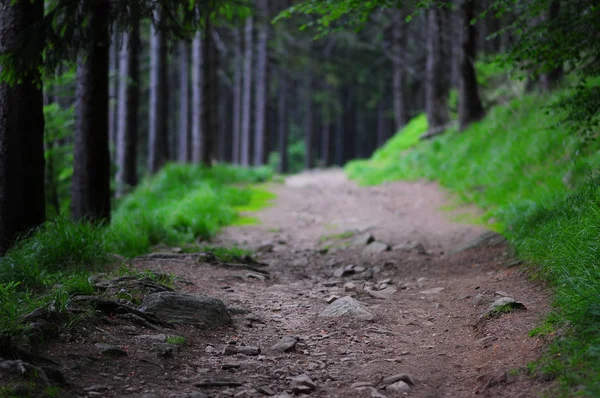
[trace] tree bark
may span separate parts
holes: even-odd
[[[200,164],[202,160],[202,145],[204,138],[202,116],[204,90],[203,85],[203,41],[202,32],[198,32],[195,37],[193,42],[192,57],[192,138],[191,159],[194,164]]]
[[[254,165],[259,166],[263,165],[265,156],[266,138],[265,128],[266,122],[267,98],[267,55],[268,33],[268,7],[267,0],[259,0],[258,5],[261,15],[261,21],[257,37],[257,55],[256,76],[255,111],[255,129],[254,152]]]
[[[95,0],[91,8],[89,17],[90,41],[85,54],[79,57],[77,72],[77,110],[75,136],[74,168],[72,186],[72,215],[75,220],[87,219],[100,221],[109,219],[111,202],[110,181],[109,126],[109,45],[110,41],[109,30],[109,1]]]
[[[165,32],[153,27],[151,29],[151,60],[150,83],[149,126],[148,171],[151,174],[157,173],[169,159],[168,118],[167,119],[168,95],[168,79],[167,38]],[[158,14],[157,19],[162,20],[161,11],[157,11]]]
[[[563,66],[558,66],[545,73],[540,76],[540,81],[542,90],[548,92],[555,88],[560,82],[564,74]],[[560,11],[560,0],[555,0],[550,3],[550,6],[547,18],[552,21],[559,17]]]
[[[441,41],[442,16],[440,10],[435,7],[430,7],[427,11],[427,41],[426,46],[427,53],[426,68],[425,91],[426,112],[430,130],[435,130],[441,128],[448,122],[449,118],[447,106],[448,86],[444,74],[445,74]]]
[[[313,120],[312,97],[313,93],[312,88],[313,80],[311,68],[312,67],[310,59],[310,50],[309,53],[308,63],[306,67],[305,84],[305,118],[303,122],[305,125],[305,151],[304,168],[308,170],[314,168],[314,135]]]
[[[113,149],[117,142],[118,107],[121,97],[118,96],[119,74],[119,37],[116,26],[113,26],[113,30],[109,52],[110,50],[109,83],[109,134],[111,150]]]
[[[476,41],[477,35],[475,26],[470,22],[475,16],[475,2],[472,0],[461,0],[462,2],[460,9],[460,29],[458,36],[460,42],[459,57],[459,128],[461,131],[467,128],[470,124],[483,118],[485,114],[479,95],[479,90],[474,63],[476,55]]]
[[[140,61],[139,57],[140,47],[140,39],[139,22],[136,21],[130,33],[125,32],[120,57],[120,76],[117,138],[117,155],[116,194],[119,198],[138,183],[137,172],[137,138],[139,122],[140,88]]]
[[[376,147],[378,148],[384,145],[388,138],[386,130],[385,109],[385,100],[383,97],[379,102],[377,108],[377,140]]]
[[[205,31],[203,47],[203,53],[204,62],[203,73],[204,103],[202,109],[203,129],[202,154],[202,165],[211,166],[214,154],[214,146],[218,132],[218,110],[219,82],[217,74],[218,70],[218,62],[216,46],[214,40],[212,23],[209,16],[207,16],[205,26]]]
[[[327,167],[331,165],[331,158],[330,154],[331,150],[331,106],[329,102],[325,102],[322,107],[322,114],[321,121],[322,125],[321,132],[321,160],[324,167]],[[331,91],[330,87],[325,87],[328,93]],[[328,97],[329,100],[329,94]]]
[[[288,86],[286,77],[284,71],[279,71],[279,84],[278,107],[278,121],[279,151],[280,159],[278,173],[286,173],[289,171],[288,152],[288,128],[287,105]]]
[[[406,31],[404,19],[401,10],[394,10],[394,23],[392,31],[393,71],[393,87],[394,109],[395,127],[398,132],[408,121],[405,97],[406,95],[406,69],[404,60],[406,49]]]
[[[16,84],[11,86],[5,83],[0,83],[0,256],[4,254],[19,235],[25,233],[43,223],[45,218],[44,159],[44,139],[43,92],[40,83],[41,77],[37,69],[29,70],[26,77]],[[13,4],[13,0],[0,0],[0,51],[12,51],[18,44],[20,40],[29,35],[31,30],[40,29],[44,13],[44,0],[20,1]],[[32,49],[41,56],[42,50],[41,47]]]
[[[180,88],[179,97],[180,101],[179,106],[179,122],[178,145],[178,162],[185,163],[189,161],[189,148],[190,134],[189,113],[190,113],[189,98],[189,43],[185,41],[181,41],[179,44],[180,61]]]
[[[241,118],[242,96],[242,87],[243,83],[242,79],[243,71],[242,48],[242,43],[240,30],[236,28],[233,30],[234,38],[234,71],[233,94],[233,106],[232,113],[233,117],[232,152],[232,162],[235,164],[239,164],[241,160],[240,152],[241,148]]]
[[[252,105],[251,100],[252,78],[252,69],[253,37],[253,17],[248,17],[246,21],[245,30],[244,68],[243,77],[242,111],[241,124],[241,165],[246,167],[250,165],[250,151],[251,117],[251,109]]]

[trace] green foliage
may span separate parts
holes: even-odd
[[[600,270],[600,222],[598,177],[595,172],[600,164],[600,154],[596,151],[580,152],[581,139],[557,124],[563,115],[556,108],[548,108],[562,93],[546,97],[531,95],[516,99],[504,106],[492,109],[487,118],[461,133],[451,130],[433,141],[420,143],[411,149],[401,149],[359,164],[347,165],[348,173],[365,185],[400,179],[414,180],[424,178],[438,181],[465,201],[476,203],[487,212],[484,219],[497,225],[511,240],[519,256],[530,263],[539,276],[551,282],[555,289],[555,312],[544,325],[533,331],[532,335],[551,335],[554,329],[568,327],[565,337],[556,340],[545,357],[533,368],[559,378],[562,396],[572,396],[574,386],[581,386],[581,396],[598,396],[600,383]]]
[[[185,337],[181,336],[168,336],[166,340],[167,343],[180,346],[185,344],[186,340]]]
[[[293,142],[288,146],[288,169],[290,174],[298,173],[304,170],[305,152],[306,148],[305,147],[304,140],[300,139]],[[274,170],[278,170],[280,159],[279,153],[273,152],[269,156],[268,163],[270,168]]]
[[[6,254],[0,261],[0,283],[8,284],[15,281],[19,281],[19,288],[27,290],[43,289],[61,281],[62,276],[76,274],[82,269],[97,269],[110,261],[104,228],[87,223],[74,223],[60,218],[46,223],[28,237],[20,240]]]
[[[206,240],[212,236],[223,226],[232,224],[238,217],[238,208],[251,204],[255,192],[242,184],[262,182],[271,178],[272,173],[269,168],[248,169],[223,165],[219,165],[209,169],[190,165],[169,165],[153,177],[140,184],[136,190],[122,201],[114,214],[109,231],[109,239],[113,248],[117,253],[127,256],[134,256],[147,253],[151,247],[160,243],[177,246],[194,241],[198,238]]]

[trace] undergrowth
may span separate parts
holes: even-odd
[[[169,165],[155,176],[144,181],[138,188],[119,203],[109,226],[84,222],[74,223],[61,217],[50,221],[23,237],[0,260],[0,334],[19,335],[28,328],[21,321],[22,316],[45,305],[53,305],[59,313],[63,312],[69,297],[74,294],[94,294],[94,289],[88,278],[92,273],[108,271],[118,275],[136,275],[149,277],[163,283],[172,284],[168,276],[149,273],[142,274],[124,265],[116,269],[107,268],[117,262],[112,253],[128,257],[146,254],[156,245],[185,246],[187,250],[209,251],[223,261],[236,261],[252,254],[239,248],[226,249],[200,246],[197,241],[206,241],[223,226],[232,224],[240,218],[239,211],[252,211],[268,205],[273,195],[262,189],[257,189],[250,186],[270,180],[272,173],[268,168],[250,169],[221,165],[209,169],[191,165]]]
[[[490,110],[486,118],[460,133],[453,128],[433,141],[419,142],[413,138],[426,131],[428,127],[422,121],[423,116],[412,122],[369,160],[351,162],[346,167],[347,173],[363,185],[381,184],[387,181],[428,179],[436,181],[466,202],[475,203],[486,212],[481,220],[508,236],[518,255],[529,264],[536,275],[550,282],[555,291],[554,312],[533,334],[553,338],[547,354],[531,368],[556,377],[560,386],[559,394],[563,396],[600,396],[600,239],[600,180],[596,174],[600,159],[595,143],[582,145],[581,139],[560,125],[561,115],[548,106],[561,96],[560,92],[549,97],[526,95]]]

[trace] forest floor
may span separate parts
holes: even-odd
[[[224,246],[238,245],[258,251],[259,260],[268,264],[268,278],[245,270],[227,269],[184,258],[133,262],[136,267],[176,275],[184,292],[208,294],[247,314],[233,315],[235,326],[208,332],[190,327],[152,330],[117,323],[90,328],[89,334],[68,341],[60,340],[47,345],[45,355],[65,367],[64,373],[75,395],[118,397],[253,397],[292,394],[293,378],[305,374],[312,381],[298,381],[301,390],[318,397],[390,397],[406,395],[418,397],[534,397],[550,390],[553,384],[527,376],[527,364],[540,356],[545,342],[527,335],[549,312],[549,291],[540,283],[531,280],[515,263],[506,245],[482,242],[470,249],[463,247],[486,232],[483,228],[450,221],[457,211],[441,210],[449,203],[436,184],[398,182],[360,189],[339,170],[306,173],[288,178],[284,184],[271,184],[268,189],[278,195],[274,205],[255,214],[262,222],[258,225],[226,228],[214,242]],[[374,318],[365,321],[351,316],[319,317],[332,296],[354,296]],[[172,358],[159,358],[150,348],[167,335],[184,336],[185,342]],[[505,311],[506,306],[489,318],[480,318],[491,302],[507,295],[525,304],[526,310]],[[129,355],[116,358],[100,357],[95,347],[97,341],[121,346]],[[378,245],[356,242],[368,234],[395,249],[380,252]],[[248,354],[225,355],[223,349],[234,344]],[[286,336],[286,353],[270,348]],[[386,390],[384,386],[398,380],[406,381]],[[461,208],[460,212],[473,212],[477,210]]]

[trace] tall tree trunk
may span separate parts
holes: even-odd
[[[261,21],[257,37],[257,54],[256,77],[255,118],[254,162],[254,166],[260,166],[264,163],[266,142],[266,127],[267,93],[267,52],[269,15],[267,0],[259,0],[258,4],[261,15]]]
[[[228,102],[228,95],[227,88],[224,83],[220,80],[219,87],[218,110],[218,160],[223,163],[228,161],[228,153],[231,149],[228,143],[232,143],[228,133],[230,127],[228,123],[229,113],[227,108]]]
[[[393,72],[393,87],[394,109],[395,127],[398,132],[408,121],[405,97],[406,95],[406,70],[405,66],[406,38],[406,31],[404,19],[401,10],[394,10],[394,25],[392,30]]]
[[[329,103],[325,102],[322,107],[322,116],[321,121],[322,125],[321,132],[321,158],[323,166],[327,167],[331,165],[331,159],[330,155],[331,145],[331,107]],[[327,91],[329,92],[331,88],[327,87]]]
[[[180,63],[180,88],[179,97],[180,101],[179,106],[179,117],[178,150],[178,162],[185,163],[189,161],[189,150],[190,134],[189,115],[190,111],[189,100],[189,44],[186,40],[179,43]]]
[[[95,0],[91,8],[89,17],[90,41],[86,53],[79,58],[77,72],[77,111],[75,135],[74,171],[72,185],[72,214],[74,219],[108,220],[110,216],[111,195],[110,188],[109,121],[108,117],[109,109],[109,16],[110,6],[108,2],[101,0]]]
[[[0,256],[4,254],[18,236],[43,223],[45,219],[44,160],[44,139],[43,92],[40,83],[40,73],[34,68],[18,83],[11,86],[5,83],[0,83]],[[29,36],[32,30],[40,30],[44,12],[44,0],[20,1],[13,4],[13,0],[0,0],[0,50],[9,52],[16,48],[21,40]],[[42,54],[41,45],[31,49],[38,54]]]
[[[118,97],[119,72],[119,35],[117,31],[117,27],[113,25],[113,30],[109,52],[109,122],[109,135],[111,150],[114,149],[117,139],[117,127],[118,119],[117,121],[118,103],[121,97]]]
[[[242,87],[243,83],[242,79],[243,71],[242,46],[242,42],[240,30],[237,28],[233,30],[234,38],[234,71],[233,94],[233,105],[232,114],[233,118],[232,157],[232,162],[235,164],[239,164],[241,160],[240,152],[241,148],[241,119],[242,97]]]
[[[241,124],[241,166],[250,166],[250,145],[251,123],[251,109],[252,105],[251,100],[252,76],[252,64],[253,42],[253,17],[248,17],[246,21],[245,30],[244,68],[243,77],[242,111]]]
[[[309,52],[308,64],[306,68],[305,85],[305,116],[304,120],[305,128],[305,151],[304,168],[308,170],[314,168],[314,138],[313,115],[312,98],[313,92],[312,87],[313,81],[311,68],[310,51]]]
[[[355,101],[355,91],[354,87],[346,87],[343,89],[344,107],[344,125],[343,136],[344,144],[343,148],[344,152],[343,164],[352,159],[356,156],[357,128],[356,123],[357,119]]]
[[[120,76],[117,138],[117,168],[116,180],[117,198],[126,193],[129,188],[133,187],[138,184],[137,171],[137,138],[139,122],[140,88],[140,62],[139,58],[140,46],[140,33],[139,22],[136,21],[130,33],[124,32],[123,43],[120,58]]]
[[[445,77],[445,72],[441,42],[442,38],[441,30],[443,18],[439,9],[432,6],[427,11],[427,39],[426,48],[427,52],[426,69],[425,90],[426,112],[430,130],[434,130],[441,129],[448,122],[449,118],[447,106],[448,86]]]
[[[202,155],[204,135],[202,118],[203,110],[203,99],[204,95],[203,80],[203,38],[202,32],[198,32],[195,37],[193,42],[192,57],[192,138],[191,159],[194,164],[200,164],[202,160]]]
[[[288,89],[287,78],[284,71],[279,71],[279,84],[278,107],[278,132],[279,140],[278,138],[280,160],[278,173],[286,173],[289,171],[288,152],[288,128],[287,101]]]
[[[475,17],[475,2],[472,0],[462,0],[460,11],[461,13],[460,18],[461,22],[458,37],[460,41],[459,64],[459,127],[461,131],[467,128],[471,123],[482,119],[486,115],[479,96],[479,89],[474,64],[476,53],[476,39],[477,35],[475,25],[471,24],[471,20]]]
[[[335,161],[337,166],[343,166],[345,153],[344,154],[345,142],[345,124],[344,117],[345,113],[343,108],[345,105],[344,91],[342,90],[339,96],[339,102],[342,108],[338,113],[336,118],[335,141]]]
[[[204,96],[203,113],[202,117],[203,121],[203,133],[204,139],[202,143],[202,163],[207,166],[211,166],[214,153],[214,145],[216,141],[218,132],[218,122],[219,82],[217,74],[218,70],[218,57],[216,46],[214,40],[212,23],[208,15],[205,24],[205,31],[203,47],[204,55],[203,80]]]
[[[149,127],[148,170],[149,173],[153,174],[159,171],[169,159],[169,145],[167,107],[168,107],[168,69],[167,38],[165,32],[153,27],[151,29],[151,54]],[[157,20],[162,21],[162,11],[157,11],[158,15]]]
[[[558,66],[543,74],[540,77],[541,88],[548,92],[555,88],[562,78],[564,74],[563,66]],[[551,22],[559,17],[560,11],[560,0],[555,0],[550,3],[549,13],[548,11],[548,18]]]

